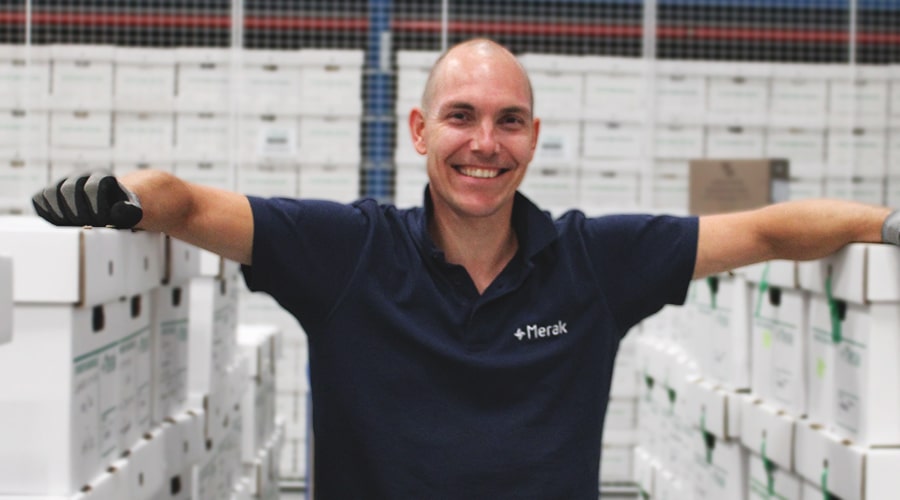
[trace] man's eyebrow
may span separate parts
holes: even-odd
[[[477,108],[472,104],[464,101],[449,102],[441,108],[444,110],[460,110],[473,111]],[[519,114],[530,115],[531,111],[527,107],[523,106],[514,105],[501,108],[500,114]]]

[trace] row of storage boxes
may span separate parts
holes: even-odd
[[[308,49],[275,51],[204,48],[160,49],[81,45],[56,45],[44,46],[0,45],[0,99],[6,107],[20,109],[81,110],[182,111],[267,113],[330,116],[359,116],[362,112],[362,50]]]
[[[900,447],[870,446],[852,441],[809,418],[791,415],[757,395],[722,387],[711,381],[680,345],[645,336],[639,344],[637,357],[648,360],[643,393],[638,400],[638,448],[635,459],[635,479],[650,498],[747,499],[783,498],[789,500],[816,498],[838,498],[858,500],[887,498],[898,486],[896,468],[900,463]],[[702,331],[703,325],[685,324]],[[703,331],[707,336],[719,333]]]
[[[359,115],[344,117],[300,117],[281,114],[273,115],[241,116],[238,120],[227,113],[154,113],[91,111],[28,112],[7,109],[0,114],[0,155],[38,158],[86,153],[102,154],[128,161],[162,161],[174,159],[225,159],[237,157],[247,160],[294,161],[342,163],[359,163],[361,155],[361,124]]]
[[[358,199],[360,192],[361,173],[358,165],[326,165],[322,164],[286,165],[233,165],[223,162],[186,162],[170,164],[120,163],[115,164],[105,161],[90,161],[83,158],[76,161],[62,161],[51,163],[30,162],[26,163],[20,160],[8,160],[0,165],[0,212],[32,213],[31,196],[52,182],[66,176],[99,169],[111,171],[119,175],[150,167],[171,172],[186,180],[202,184],[259,196],[280,196],[325,199],[348,202]]]
[[[0,419],[6,431],[0,461],[0,494],[70,495],[90,483],[121,457],[129,455],[144,442],[142,437],[192,407],[203,414],[203,432],[198,438],[207,451],[220,447],[239,421],[249,422],[254,433],[237,436],[237,462],[241,461],[242,446],[246,439],[248,452],[259,448],[263,434],[271,434],[274,415],[274,360],[280,351],[279,337],[270,329],[268,335],[237,334],[237,266],[159,234],[96,228],[57,228],[36,217],[1,217],[0,252],[11,260],[12,292],[12,335],[0,350],[0,406],[8,408]],[[157,498],[148,494],[128,498]]]
[[[788,159],[792,164],[792,173],[799,175],[821,175],[825,173],[865,175],[881,175],[900,172],[900,127],[808,127],[804,128],[710,125],[662,125],[637,122],[565,121],[542,121],[538,142],[532,164],[542,166],[570,166],[583,161],[637,161],[642,159],[747,158],[770,157]],[[414,150],[405,121],[398,121],[395,156],[397,163],[421,162],[422,156]]]
[[[556,168],[531,166],[519,189],[539,205],[553,212],[574,208],[579,208],[590,214],[598,215],[612,211],[632,210],[670,210],[680,214],[687,210],[689,185],[688,161],[680,162],[658,162],[646,165],[636,172],[630,164],[627,170],[607,170],[603,169],[616,164],[587,163],[575,168]],[[817,176],[805,178],[792,178],[788,183],[789,199],[805,199],[825,197],[849,199],[872,204],[900,205],[900,177],[831,177]],[[427,173],[423,164],[398,165],[395,178],[395,204],[404,207],[421,205]]]
[[[896,279],[900,274],[900,252],[894,246],[873,244],[851,244],[829,257],[809,262],[773,261],[739,270],[737,275],[712,277],[706,282],[695,283],[687,309],[691,328],[682,333],[680,343],[686,347],[703,375],[724,387],[747,390],[786,414],[806,418],[852,442],[866,446],[900,446],[900,368],[895,360],[900,356],[900,288]]]
[[[674,60],[653,61],[631,58],[528,53],[518,56],[530,77],[535,97],[535,115],[544,119],[590,119],[628,121],[637,118],[659,120],[668,123],[725,123],[731,125],[747,125],[769,123],[791,126],[826,125],[882,125],[900,117],[900,65],[880,65],[797,64]],[[398,81],[397,112],[402,115],[419,102],[430,68],[437,56],[435,52],[399,51],[398,56]]]

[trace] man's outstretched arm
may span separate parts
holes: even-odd
[[[45,188],[34,196],[33,201],[36,212],[51,223],[62,226],[112,226],[122,228],[134,227],[166,234],[244,264],[250,264],[252,257],[253,225],[252,212],[247,197],[237,193],[190,183],[165,172],[148,170],[135,172],[119,178],[103,171],[71,176]]]
[[[693,278],[698,278],[759,262],[776,259],[810,260],[824,257],[853,242],[883,242],[882,231],[886,219],[891,212],[889,208],[842,200],[821,199],[793,201],[775,204],[749,211],[701,216],[699,224],[698,248]],[[888,232],[896,233],[888,241],[896,242],[897,230],[889,227]]]

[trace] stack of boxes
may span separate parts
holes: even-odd
[[[264,196],[299,196],[351,201],[359,196],[361,155],[362,89],[363,52],[359,50],[291,50],[276,51],[203,48],[157,49],[83,45],[20,46],[0,45],[0,126],[5,132],[0,139],[0,211],[7,213],[31,213],[30,196],[53,180],[75,172],[105,168],[120,174],[144,168],[162,169],[202,184]]]
[[[591,214],[632,209],[684,213],[688,197],[688,160],[699,158],[785,158],[792,164],[791,199],[829,196],[879,204],[900,199],[898,184],[900,89],[896,67],[733,62],[647,61],[643,59],[530,53],[519,57],[531,76],[536,102],[535,114],[543,120],[536,155],[521,190],[552,212],[576,206]],[[397,202],[402,206],[420,203],[422,186],[426,183],[423,161],[410,144],[407,120],[409,108],[418,104],[428,70],[438,54],[431,52],[399,51],[398,56],[397,130],[395,155]]]
[[[7,216],[0,221],[0,319],[0,374],[5,382],[0,397],[3,448],[0,452],[0,498],[29,496],[65,499],[166,499],[277,498],[277,471],[285,431],[275,425],[274,382],[278,337],[274,331],[265,335],[267,360],[243,350],[237,341],[237,265],[160,234],[101,228],[55,227],[36,217]],[[246,394],[262,379],[268,396],[264,412],[251,413],[253,425],[268,432],[256,452],[266,452],[265,474],[244,464]]]
[[[635,479],[650,498],[708,498],[762,498],[807,499],[827,497],[861,499],[884,498],[897,489],[896,469],[900,463],[898,420],[900,373],[896,361],[900,353],[900,338],[895,333],[900,314],[900,289],[896,283],[900,268],[900,251],[890,245],[852,244],[833,255],[810,262],[772,261],[693,283],[683,312],[669,308],[642,324],[637,335],[639,366],[646,366],[648,384],[639,411],[640,444],[635,453]],[[679,434],[654,395],[664,371],[678,364],[680,352],[693,364],[677,378],[686,388],[688,429]],[[686,442],[696,456],[684,470],[666,456],[671,450],[684,449]],[[687,322],[663,320],[679,313]]]

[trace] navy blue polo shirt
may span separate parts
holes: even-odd
[[[425,230],[431,200],[426,196],[426,208],[400,209],[365,200],[348,205],[322,201],[250,198],[254,221],[253,265],[243,269],[250,290],[268,292],[300,321],[308,336],[315,440],[314,476],[317,499],[597,499],[602,426],[617,346],[628,329],[666,304],[683,303],[693,270],[698,234],[697,218],[621,214],[591,219],[574,210],[555,220],[517,193],[512,221],[520,244],[519,252],[481,296],[463,267],[448,263]]]

